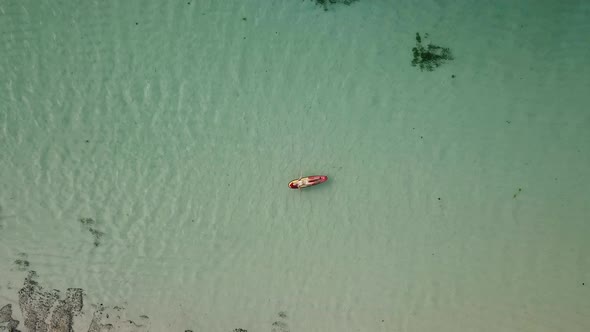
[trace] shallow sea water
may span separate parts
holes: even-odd
[[[103,331],[111,323],[115,331],[276,331],[590,331],[589,185],[590,173],[589,57],[590,4],[583,1],[498,1],[488,4],[467,0],[453,2],[369,1],[329,5],[327,12],[311,1],[92,1],[80,2],[0,1],[0,308],[9,303],[22,331],[43,331],[41,298],[51,309],[45,319],[55,332],[72,312],[74,331]],[[426,43],[449,47],[455,57],[429,72],[410,65],[417,32]],[[300,175],[328,174],[329,182],[303,191],[289,190],[287,183]]]

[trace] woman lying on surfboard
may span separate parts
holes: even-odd
[[[293,189],[300,189],[316,185],[327,181],[328,177],[324,175],[316,175],[312,176],[301,177],[298,179],[293,180],[289,183],[289,187]]]

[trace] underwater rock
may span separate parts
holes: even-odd
[[[418,66],[422,70],[432,71],[441,65],[448,60],[452,60],[454,59],[450,49],[446,47],[437,46],[429,42],[425,48],[422,44],[422,39],[419,33],[416,33],[416,46],[412,48],[413,59],[411,63],[413,67],[414,66]],[[428,34],[425,34],[424,39],[428,38]]]
[[[22,288],[18,291],[19,299],[19,305],[23,314],[25,327],[30,331],[43,332],[48,331],[48,326],[46,322],[50,312],[50,310],[59,297],[58,291],[54,290],[45,293],[43,290],[34,279],[36,275],[35,271],[29,271]]]
[[[66,292],[65,300],[59,300],[56,307],[53,312],[51,320],[51,331],[70,331],[72,328],[74,321],[73,322],[74,315],[79,314],[83,306],[83,293],[82,289],[76,288],[68,288]]]
[[[25,330],[32,332],[72,332],[76,317],[81,316],[78,320],[88,322],[91,317],[84,317],[82,310],[84,305],[83,296],[84,291],[79,288],[68,288],[65,292],[65,296],[58,290],[45,291],[36,280],[37,276],[36,271],[29,271],[22,288],[18,291],[19,302],[24,322]],[[141,332],[149,330],[149,318],[144,315],[140,316],[142,325],[126,318],[123,308],[117,306],[110,308],[101,306],[90,305],[96,309],[92,313],[92,319],[88,328],[88,332],[95,332],[118,331]],[[0,309],[0,331],[20,332],[17,328],[20,322],[12,318],[12,308],[9,303]]]
[[[19,324],[19,321],[12,318],[12,304],[8,304],[0,308],[0,331],[16,332],[20,332],[17,328]]]

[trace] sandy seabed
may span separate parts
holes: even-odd
[[[590,6],[578,0],[545,5],[534,1],[479,3],[464,0],[453,4],[373,1],[329,5],[327,12],[311,1],[241,2],[191,1],[167,4],[137,0],[89,2],[75,5],[14,1],[1,4],[0,114],[0,328],[28,331],[265,331],[590,331],[588,215],[590,143],[589,50],[583,37],[590,32]],[[450,49],[453,57],[430,68],[411,65],[418,32],[424,49],[430,44]],[[300,175],[328,174],[329,182],[302,191],[290,190],[286,183]]]

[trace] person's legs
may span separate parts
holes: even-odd
[[[300,181],[300,187],[307,187],[309,184],[308,180],[306,179],[308,178],[302,178]]]

